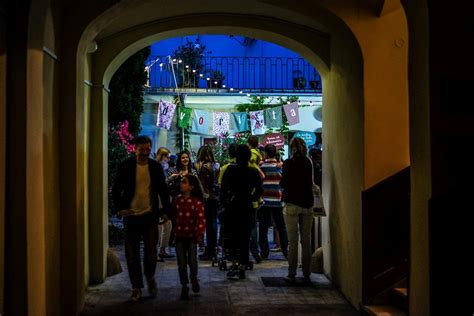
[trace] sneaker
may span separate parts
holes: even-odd
[[[189,298],[189,288],[187,286],[183,286],[181,292],[180,299],[183,300],[188,300]]]
[[[193,278],[195,279],[191,279],[192,286],[192,290],[194,293],[198,293],[200,290],[200,286],[197,278]]]
[[[169,254],[165,252],[160,252],[158,255],[159,258],[165,259],[170,258],[174,258],[174,256]]]
[[[228,275],[226,276],[232,278],[238,275],[239,274],[239,270],[238,266],[234,265],[232,265],[226,275]]]
[[[134,302],[138,302],[136,301],[140,300],[141,296],[142,296],[141,289],[137,288],[135,288],[132,290],[132,294],[130,298],[130,301]]]
[[[253,256],[255,260],[256,263],[258,264],[262,262],[262,258],[260,254],[258,253],[254,254],[253,255]]]
[[[152,278],[147,280],[148,286],[148,291],[150,296],[152,297],[156,297],[158,291],[157,288],[156,282],[154,278]]]
[[[284,281],[288,282],[286,283],[290,283],[292,284],[296,282],[296,278],[293,276],[286,276],[285,278],[284,276]]]

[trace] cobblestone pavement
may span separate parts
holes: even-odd
[[[156,278],[158,286],[158,294],[155,298],[147,297],[147,290],[143,290],[143,299],[135,304],[128,301],[131,291],[130,285],[122,248],[118,247],[113,249],[119,255],[124,272],[108,278],[103,284],[91,286],[87,289],[85,305],[82,315],[86,316],[93,315],[223,315],[309,315],[334,316],[359,315],[323,274],[312,274],[313,286],[304,286],[298,282],[296,286],[289,286],[277,278],[286,276],[287,264],[282,255],[274,253],[270,254],[270,260],[266,260],[259,264],[255,264],[254,270],[247,272],[246,279],[237,281],[227,280],[225,271],[221,271],[216,267],[212,267],[210,262],[199,262],[199,276],[201,287],[200,293],[195,294],[190,291],[190,300],[182,302],[179,298],[181,289],[175,259],[168,259],[164,262],[159,262],[157,267]],[[261,277],[271,277],[281,286],[265,286]]]

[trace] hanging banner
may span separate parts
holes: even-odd
[[[280,128],[282,125],[282,108],[280,107],[273,107],[275,108],[270,108],[265,110],[265,126],[268,128]]]
[[[299,123],[299,112],[298,103],[296,102],[292,102],[294,103],[287,104],[283,106],[288,122],[289,125],[294,125]]]
[[[179,107],[178,108],[178,126],[182,128],[188,128],[190,124],[191,115],[192,113],[192,109],[181,106]]]
[[[231,113],[232,115],[232,130],[234,133],[246,131],[249,129],[248,126],[248,120],[247,113],[243,112],[237,112],[235,113]]]
[[[301,131],[299,131],[294,134],[293,138],[297,137],[303,139],[308,147],[315,144],[316,142],[316,137],[315,133],[311,132]]]
[[[194,110],[194,116],[192,121],[192,125],[191,132],[200,134],[209,135],[210,135],[211,130],[212,118],[212,112],[198,110]]]
[[[252,135],[261,135],[265,133],[264,118],[264,111],[262,110],[260,111],[256,111],[250,112],[250,119],[251,131]]]
[[[229,134],[230,132],[230,113],[226,112],[213,112],[213,134],[216,136],[221,136],[225,134]]]
[[[157,126],[160,128],[170,129],[174,114],[176,107],[176,105],[172,103],[165,101],[160,100],[158,111],[157,120]]]
[[[265,146],[271,144],[275,145],[277,149],[279,149],[283,147],[285,143],[285,139],[283,135],[279,133],[269,133],[271,134],[266,134],[262,143],[264,147]]]

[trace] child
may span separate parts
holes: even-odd
[[[183,176],[180,186],[180,190],[181,194],[177,195],[173,200],[172,206],[175,229],[175,244],[178,267],[180,279],[182,286],[181,299],[189,299],[188,277],[187,264],[190,268],[190,277],[192,285],[192,291],[196,293],[201,289],[197,278],[198,267],[197,258],[197,244],[201,242],[206,228],[206,224],[203,199],[203,191],[199,180],[195,175],[188,174]]]

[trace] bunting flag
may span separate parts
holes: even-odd
[[[296,102],[292,102],[294,103],[287,104],[283,106],[288,122],[289,125],[294,125],[298,123],[299,123],[299,112],[298,103]]]
[[[247,113],[243,112],[235,112],[237,113],[232,113],[232,128],[233,132],[237,133],[239,132],[248,131],[248,120]]]
[[[170,129],[174,114],[176,107],[176,105],[172,103],[165,101],[160,100],[158,111],[157,120],[157,126],[160,128]]]
[[[283,125],[282,122],[282,111],[281,107],[273,107],[275,108],[270,108],[265,110],[265,126],[268,128],[279,128]]]
[[[178,107],[178,126],[182,128],[188,128],[190,124],[191,114],[192,114],[192,110],[191,108],[187,108],[183,106],[179,106],[181,107]]]
[[[230,130],[230,114],[227,112],[213,112],[213,134],[216,136],[220,136],[225,134],[229,134]]]
[[[192,127],[191,132],[200,134],[209,135],[211,131],[212,117],[212,113],[207,111],[195,110],[194,111],[194,117],[192,121]]]
[[[262,110],[260,111],[256,111],[250,112],[250,122],[252,135],[261,135],[265,133],[264,118],[264,111]]]

